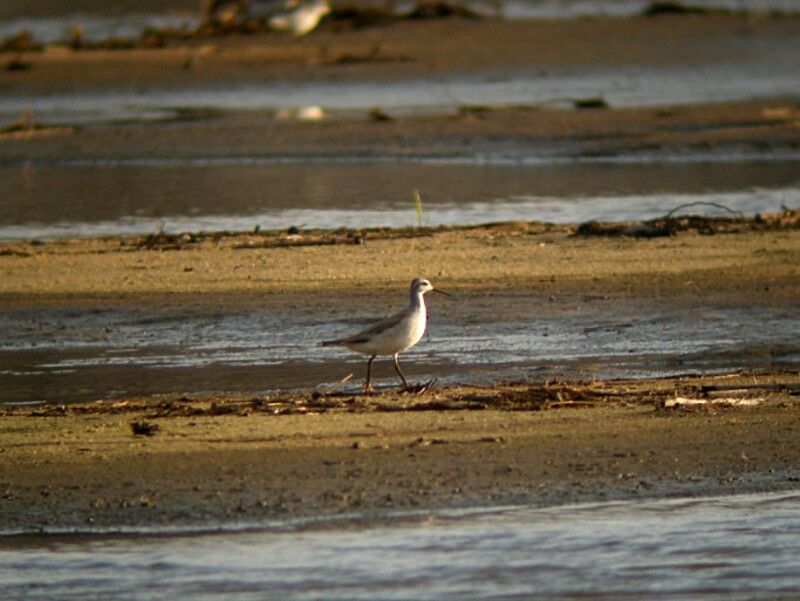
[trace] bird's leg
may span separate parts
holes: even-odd
[[[409,386],[406,379],[403,374],[400,368],[398,360],[398,354],[394,354],[394,367],[396,372],[402,381],[404,390],[409,390]]]
[[[376,356],[372,355],[368,361],[367,367],[366,378],[364,388],[365,395],[375,391],[371,386],[371,369],[372,363]]]

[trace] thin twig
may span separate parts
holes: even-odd
[[[697,201],[695,202],[685,203],[674,208],[664,215],[663,219],[671,219],[673,214],[682,209],[693,206],[706,205],[722,209],[741,218],[745,218],[741,211],[734,210],[719,203],[707,201]]]
[[[334,393],[344,384],[352,378],[355,375],[351,372],[345,376],[338,382],[331,385],[325,393],[326,395],[330,395]]]

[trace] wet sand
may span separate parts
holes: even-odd
[[[256,526],[269,520],[354,514],[379,517],[382,511],[517,504],[545,505],[614,499],[737,493],[796,488],[800,472],[798,373],[570,384],[500,385],[489,388],[455,387],[419,395],[385,393],[368,399],[358,395],[191,399],[140,399],[37,409],[4,409],[0,472],[0,528],[4,531],[73,530],[157,527],[212,529],[222,524]],[[763,399],[759,406],[670,409],[663,405],[674,396],[713,399]],[[151,436],[133,436],[131,422],[144,422],[159,429]]]
[[[513,160],[519,158],[564,159],[646,155],[654,158],[661,154],[673,157],[688,153],[708,157],[740,156],[799,151],[800,147],[800,111],[794,99],[778,98],[764,100],[677,107],[603,110],[569,110],[517,107],[502,108],[466,107],[456,115],[399,117],[377,123],[365,117],[308,123],[276,120],[271,112],[235,112],[209,116],[186,114],[132,127],[128,124],[93,125],[82,128],[47,127],[0,134],[0,160],[9,165],[66,164],[70,161],[148,161],[156,165],[160,161],[202,159],[334,159],[338,157],[368,159],[448,159],[493,154]]]
[[[668,69],[689,64],[711,64],[719,62],[743,62],[766,55],[793,65],[800,15],[776,18],[728,15],[679,16],[592,19],[520,21],[447,19],[412,21],[353,29],[334,23],[325,23],[311,35],[299,38],[272,34],[238,35],[169,41],[166,47],[157,49],[72,51],[60,46],[23,54],[31,66],[25,72],[0,72],[0,78],[9,93],[84,91],[112,87],[115,91],[148,87],[208,86],[282,81],[385,80],[463,73],[494,72],[499,76],[519,69],[545,76],[569,70],[588,71],[610,65],[620,69],[639,68]]]
[[[29,110],[33,99],[54,95],[69,105],[87,95],[111,104],[116,94],[138,93],[128,104],[137,105],[151,96],[162,99],[151,108],[155,114],[134,122],[125,113],[105,124],[84,125],[68,122],[55,127],[29,127],[0,133],[0,161],[21,164],[38,161],[193,158],[382,156],[405,157],[503,153],[553,157],[610,156],[634,152],[700,153],[795,151],[800,147],[799,115],[796,94],[782,97],[779,92],[752,92],[759,99],[722,102],[713,94],[704,105],[668,106],[669,100],[649,102],[657,107],[572,110],[577,98],[549,97],[546,103],[531,100],[512,107],[501,97],[491,104],[464,105],[455,94],[444,114],[398,112],[384,106],[370,116],[369,108],[315,122],[276,119],[275,111],[257,107],[243,111],[230,107],[180,106],[180,99],[203,90],[236,90],[247,97],[248,86],[318,86],[315,103],[327,104],[326,85],[397,84],[448,89],[448,81],[474,78],[501,81],[521,77],[547,89],[550,77],[592,78],[596,73],[612,74],[605,86],[626,88],[626,74],[647,74],[654,79],[684,73],[674,85],[698,85],[706,67],[723,72],[749,64],[756,72],[795,73],[800,52],[800,17],[764,18],[708,15],[700,17],[610,19],[600,18],[559,21],[466,21],[457,19],[398,23],[390,26],[338,31],[326,28],[300,39],[274,35],[230,36],[175,42],[162,49],[119,51],[74,51],[59,47],[21,54],[28,70],[0,70],[0,85],[19,112],[8,117],[9,122],[21,117],[37,124],[37,113]],[[747,76],[735,75],[746,88]],[[361,94],[368,97],[376,90],[365,89]],[[590,84],[584,94],[595,97]]]
[[[667,496],[782,489],[796,486],[800,420],[797,371],[712,378],[548,385],[436,388],[421,396],[386,393],[372,399],[349,395],[328,398],[306,393],[269,397],[224,396],[186,399],[172,396],[4,410],[0,435],[3,530],[168,525],[207,527],[211,524],[342,513],[524,502],[546,504],[638,496]],[[221,237],[105,239],[6,244],[0,250],[2,304],[6,307],[95,306],[143,303],[152,306],[244,304],[258,306],[264,293],[273,302],[302,307],[314,303],[315,293],[336,294],[358,311],[421,271],[461,295],[522,287],[544,294],[582,293],[688,305],[712,300],[757,308],[764,305],[796,306],[800,293],[800,236],[796,229],[756,230],[753,221],[749,225],[714,235],[685,231],[673,237],[648,239],[573,236],[574,227],[522,224],[435,231],[390,231],[368,233],[364,244],[354,244],[345,233],[315,232],[289,238],[282,232]],[[760,406],[686,412],[660,408],[671,395],[703,397],[702,386],[768,385],[744,393],[766,399]],[[130,424],[143,419],[160,427],[153,437],[133,437]],[[500,311],[523,311],[511,303]]]

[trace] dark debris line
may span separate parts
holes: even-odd
[[[142,414],[142,419],[130,423],[134,434],[148,436],[157,432],[147,420],[175,417],[219,416],[228,415],[245,417],[252,414],[280,415],[422,411],[470,411],[489,410],[512,411],[537,411],[604,406],[650,406],[657,410],[664,409],[666,400],[679,396],[698,398],[714,398],[720,395],[745,395],[783,394],[800,397],[800,383],[726,384],[725,379],[687,376],[644,381],[624,380],[597,382],[547,382],[528,384],[499,384],[495,387],[470,386],[432,390],[420,395],[388,393],[371,396],[338,393],[327,395],[316,392],[303,395],[229,399],[209,399],[184,397],[162,400],[138,399],[55,405],[33,408],[7,407],[0,410],[0,415],[26,415],[32,417],[52,417],[91,414]]]
[[[681,232],[692,231],[702,234],[711,235],[721,233],[736,233],[748,231],[785,230],[800,229],[800,209],[785,208],[781,213],[759,214],[752,218],[748,218],[741,214],[716,203],[691,203],[674,208],[662,217],[642,222],[620,222],[610,223],[591,221],[579,225],[575,231],[575,236],[624,237],[651,238],[672,236]],[[697,215],[674,216],[677,211],[698,204],[710,204],[735,214],[735,217],[712,217]]]

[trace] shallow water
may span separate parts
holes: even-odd
[[[569,107],[575,99],[602,97],[612,107],[644,107],[738,101],[756,98],[800,96],[800,84],[796,75],[800,67],[800,53],[790,38],[784,44],[751,59],[742,59],[736,63],[716,63],[668,68],[633,67],[616,65],[612,68],[576,72],[499,74],[495,73],[377,82],[360,80],[300,82],[278,81],[265,85],[243,85],[209,88],[162,89],[26,95],[5,94],[0,99],[0,122],[13,122],[22,114],[32,114],[41,124],[79,124],[135,120],[150,121],[170,118],[185,110],[283,110],[317,106],[328,112],[349,114],[361,110],[365,118],[368,111],[377,106],[390,114],[424,114],[455,110],[464,105],[507,106],[511,105]]]
[[[711,201],[748,214],[779,211],[782,206],[800,207],[800,157],[768,155],[761,157],[623,157],[562,161],[532,156],[489,155],[442,158],[330,160],[274,158],[83,161],[53,161],[0,165],[4,209],[0,215],[0,240],[150,233],[163,229],[170,232],[269,229],[328,227],[415,226],[411,189],[423,190],[425,225],[457,225],[519,220],[575,223],[590,220],[639,220],[657,217],[682,204]],[[721,210],[710,206],[693,207],[691,211],[715,215]]]
[[[790,598],[800,593],[800,496],[796,493],[774,493],[711,498],[616,502],[545,508],[518,507],[396,515],[365,520],[352,516],[343,522],[276,523],[265,529],[200,535],[56,536],[0,537],[0,594],[4,599],[73,600],[290,599],[294,600],[473,599],[761,599]]]
[[[409,188],[423,188],[425,224],[460,224],[523,219],[562,222],[651,218],[688,202],[714,202],[749,214],[800,206],[800,179],[797,159],[664,160],[660,155],[653,159],[550,162],[471,157],[448,161],[373,161],[171,160],[144,162],[48,162],[0,167],[9,194],[0,222],[0,240],[166,231],[231,230],[382,225],[406,226],[415,224]],[[301,298],[292,309],[268,302],[219,310],[180,308],[127,309],[79,306],[4,311],[0,316],[0,402],[63,402],[136,395],[215,392],[257,394],[276,389],[309,388],[354,373],[353,387],[364,369],[362,358],[344,351],[317,347],[317,341],[341,336],[383,316],[377,313],[355,321],[341,298]],[[567,296],[550,299],[528,294],[471,295],[445,307],[432,300],[430,336],[404,359],[411,377],[437,377],[443,382],[554,377],[621,377],[791,367],[800,365],[800,347],[796,335],[800,305],[741,307],[708,304],[678,309],[654,302],[620,302],[616,299]],[[366,306],[397,307],[402,295],[378,299]],[[387,365],[375,366],[379,383],[392,383]],[[719,213],[717,207],[699,206],[691,212]],[[504,322],[495,320],[501,305]]]
[[[220,311],[188,308],[120,309],[83,308],[6,310],[0,316],[0,403],[61,402],[143,395],[220,392],[260,394],[272,390],[315,387],[337,382],[350,371],[357,375],[345,389],[358,388],[365,364],[361,356],[344,350],[319,347],[319,341],[338,337],[369,324],[370,319],[353,319],[347,302],[317,295],[313,302],[300,299],[291,309],[264,302],[261,308]],[[800,306],[742,308],[708,305],[677,308],[655,303],[570,295],[546,299],[532,294],[472,294],[453,303],[430,299],[430,331],[420,344],[404,355],[403,364],[412,378],[438,378],[440,382],[491,382],[496,380],[558,377],[648,377],[691,372],[709,373],[739,369],[773,369],[800,365],[800,344],[796,336]],[[377,361],[374,373],[378,385],[394,385],[395,379],[386,361]],[[387,308],[403,303],[404,298],[384,298]],[[498,310],[505,318],[497,322]]]

